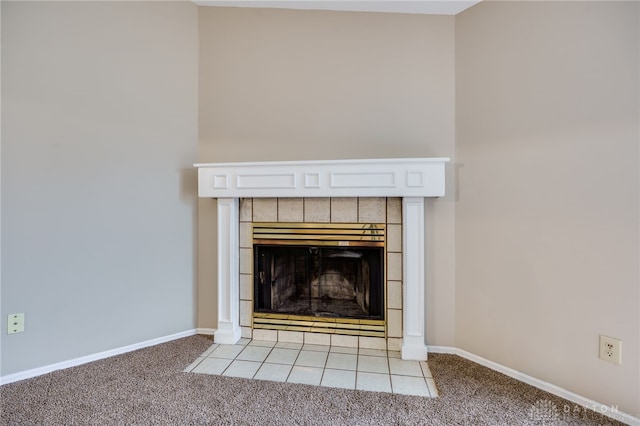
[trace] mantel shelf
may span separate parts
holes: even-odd
[[[392,196],[403,197],[440,197],[444,195],[445,185],[444,165],[450,158],[400,158],[394,159],[325,160],[311,161],[242,162],[234,163],[200,163],[195,165],[198,169],[198,184],[199,196],[203,198],[282,197],[349,197],[353,196],[368,197]]]

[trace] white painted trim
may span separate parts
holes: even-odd
[[[209,335],[213,336],[217,329],[213,328],[197,328],[196,330],[196,334],[205,335]]]
[[[218,328],[214,335],[214,341],[223,344],[235,344],[241,337],[241,330],[239,322],[239,252],[239,198],[218,198],[218,253],[218,276],[217,280],[218,296]]]
[[[445,192],[445,165],[450,158],[407,158],[401,159],[306,161],[243,162],[227,163],[203,163],[194,165],[198,170],[198,193],[201,198],[318,197],[442,197]]]
[[[429,345],[427,350],[431,353],[439,353],[456,355],[513,378],[517,380],[537,388],[591,410],[626,424],[634,426],[640,426],[640,418],[615,410],[608,406],[579,395],[560,387],[528,375],[521,372],[492,361],[458,348],[443,346],[433,346]]]
[[[427,360],[427,349],[425,343],[425,328],[424,324],[425,312],[424,293],[425,279],[424,256],[425,252],[424,197],[404,197],[402,201],[403,228],[403,250],[402,254],[403,264],[403,295],[403,339],[401,347],[401,358],[405,360]]]
[[[129,352],[182,338],[191,336],[196,334],[196,330],[193,329],[182,332],[145,341],[126,346],[105,351],[52,364],[0,377],[0,385],[2,385],[40,376],[54,371],[68,368],[107,358]]]
[[[437,353],[446,354],[459,355],[458,352],[457,348],[453,347],[445,346],[439,346],[427,345],[427,346],[429,353]]]

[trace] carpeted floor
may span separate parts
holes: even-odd
[[[181,371],[212,344],[211,340],[202,336],[193,336],[0,387],[0,424],[5,425],[238,425],[570,425],[615,425],[619,423],[457,356],[430,354],[429,364],[440,393],[438,399],[300,385],[187,373]]]

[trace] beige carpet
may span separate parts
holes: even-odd
[[[434,354],[430,356],[429,365],[440,393],[438,399],[300,385],[187,373],[181,371],[213,343],[207,337],[194,336],[0,387],[0,425],[238,425],[562,425],[614,425],[619,423],[456,356]]]

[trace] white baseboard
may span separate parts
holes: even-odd
[[[207,335],[214,335],[214,333],[218,330],[214,328],[197,328],[196,330],[196,334]]]
[[[428,346],[429,353],[435,353],[454,354],[501,373],[542,390],[572,402],[580,406],[601,414],[631,426],[640,426],[640,418],[618,411],[616,407],[611,407],[586,398],[565,389],[533,377],[526,374],[460,349],[454,347],[436,346]]]
[[[72,367],[98,360],[129,352],[186,337],[191,336],[196,334],[196,330],[194,329],[182,332],[145,341],[138,343],[106,351],[69,360],[4,376],[0,377],[0,385],[6,384],[35,377],[55,371]]]

